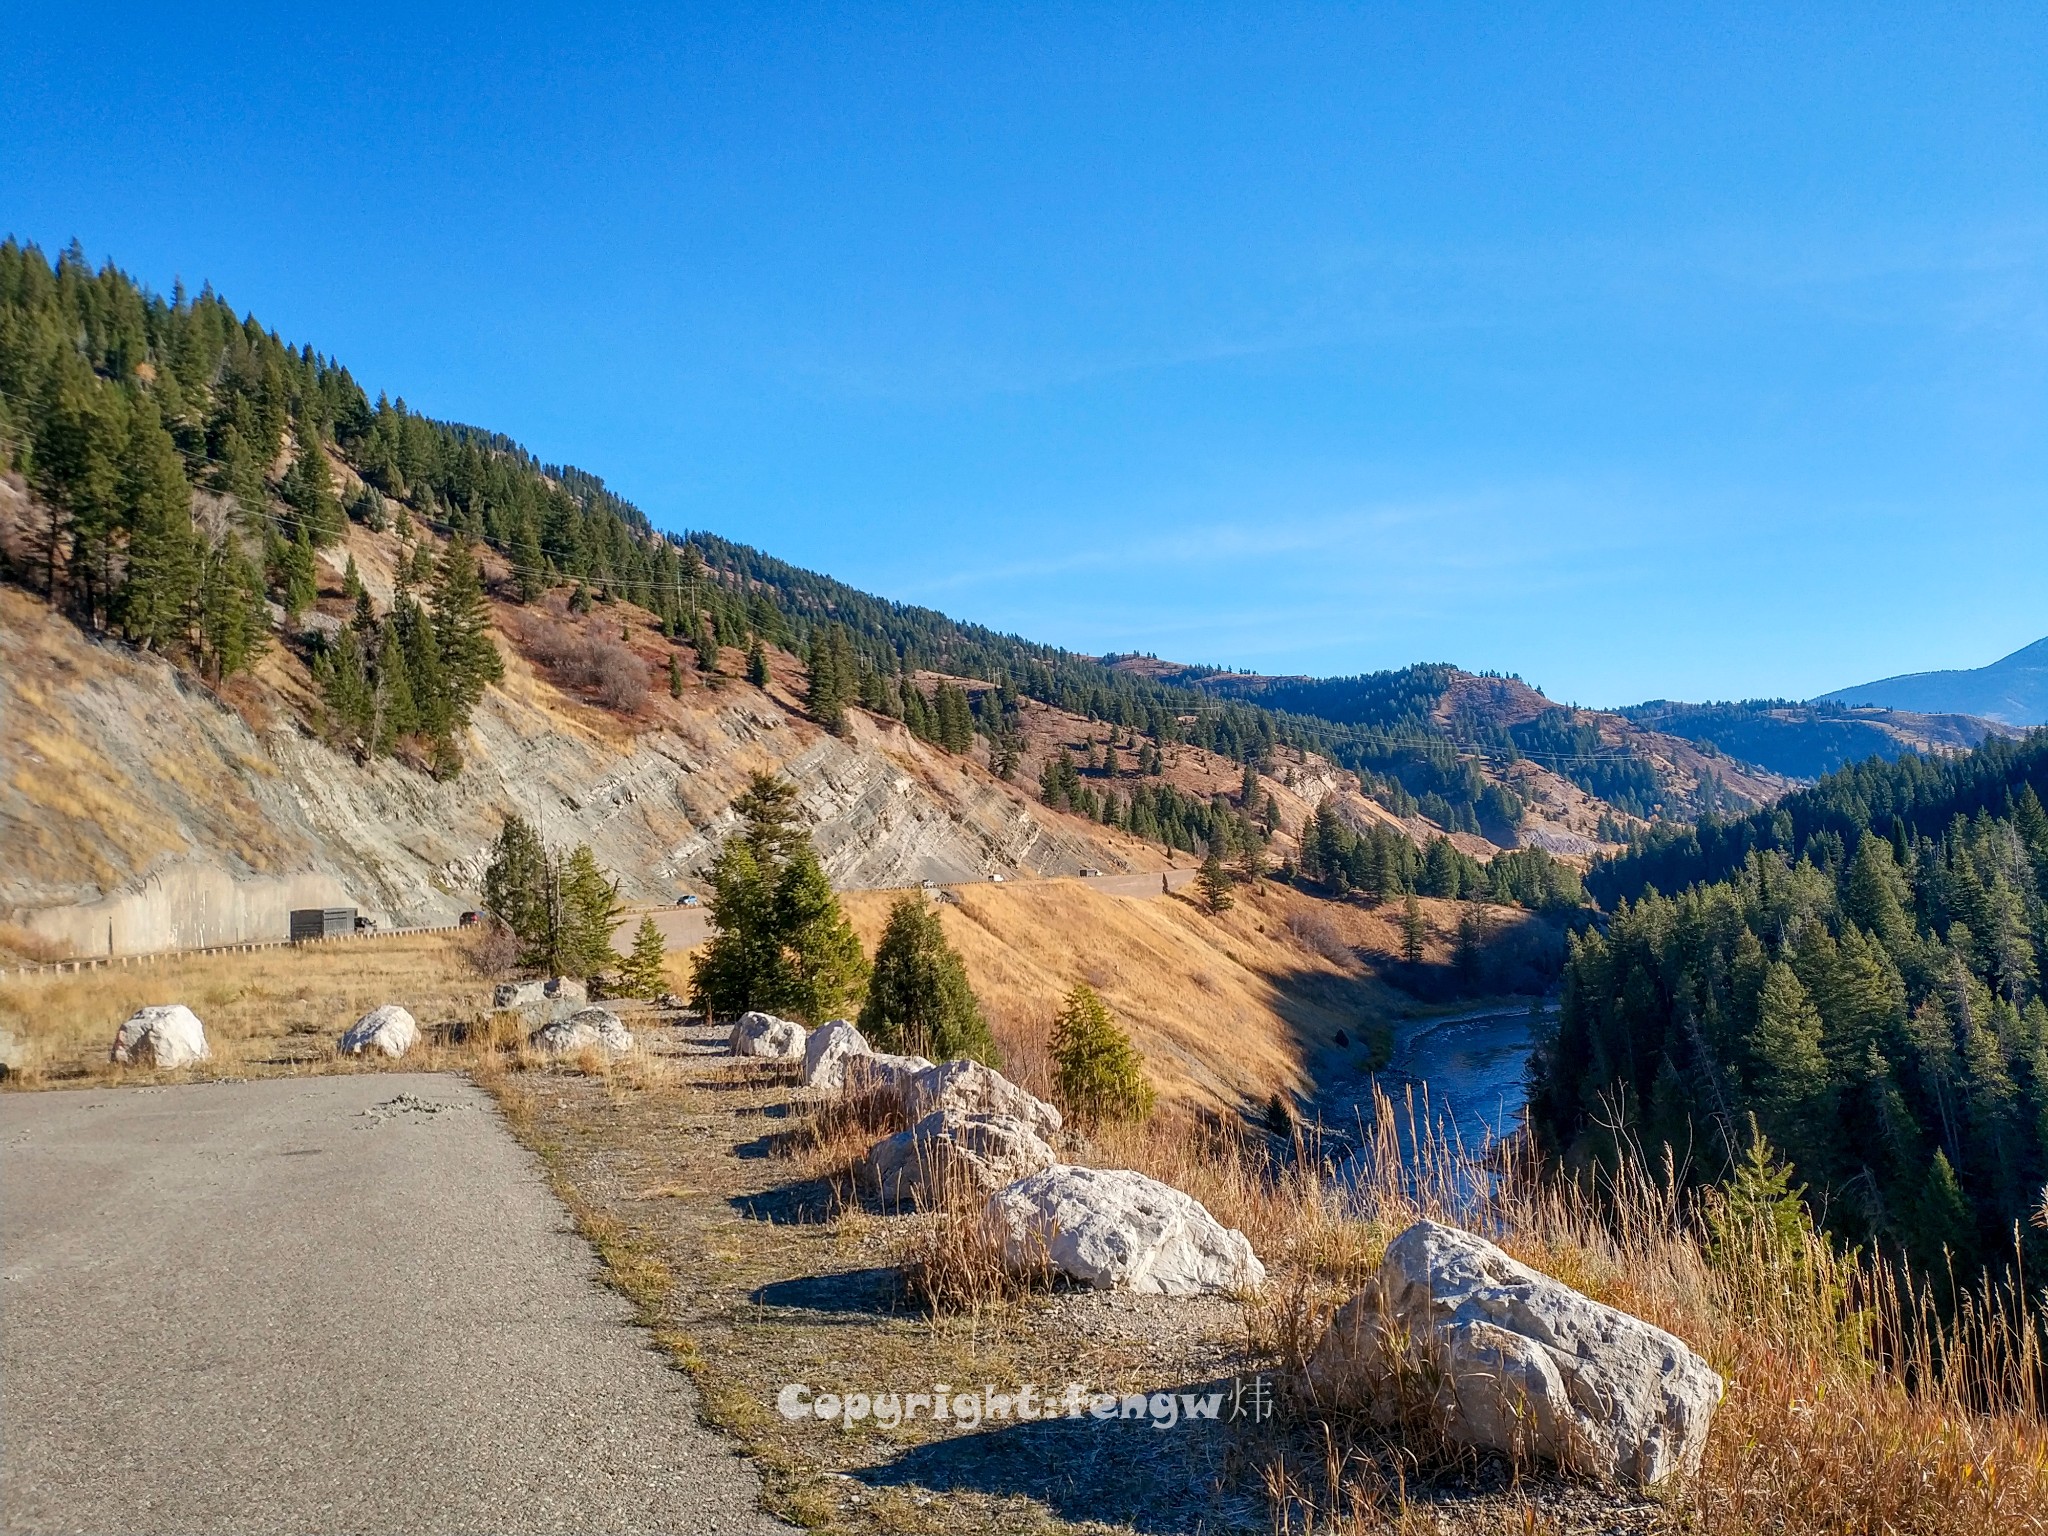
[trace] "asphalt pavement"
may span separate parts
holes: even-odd
[[[0,1402],[5,1402],[0,1511],[6,1530],[121,1532],[759,1532],[788,1530],[759,1513],[759,1475],[697,1420],[693,1386],[653,1351],[622,1300],[596,1283],[596,1260],[486,1097],[460,1077],[384,1074],[0,1095]]]

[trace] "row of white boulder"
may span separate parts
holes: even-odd
[[[1264,1282],[1265,1270],[1243,1233],[1223,1227],[1194,1197],[1139,1173],[1061,1163],[1053,1143],[1062,1131],[1061,1112],[982,1063],[963,1059],[936,1065],[923,1058],[874,1052],[854,1024],[835,1020],[815,1030],[763,1013],[749,1013],[735,1023],[729,1040],[734,1055],[803,1061],[803,1082],[813,1088],[879,1097],[911,1124],[874,1144],[863,1161],[859,1178],[887,1204],[901,1204],[948,1189],[971,1189],[987,1195],[986,1214],[1009,1262],[1021,1267],[1042,1261],[1067,1279],[1092,1288],[1171,1296],[1252,1292]]]
[[[1644,1486],[1697,1470],[1724,1384],[1708,1363],[1673,1335],[1523,1265],[1482,1237],[1424,1220],[1393,1240],[1376,1275],[1337,1313],[1311,1358],[1306,1381],[1316,1405],[1392,1425],[1426,1419],[1450,1442],[1548,1462],[1613,1483]],[[1173,1296],[1250,1292],[1264,1281],[1264,1268],[1242,1233],[1224,1227],[1192,1196],[1138,1173],[1060,1163],[1055,1149],[1061,1114],[982,1063],[876,1054],[853,1025],[839,1020],[808,1032],[796,1023],[756,1012],[733,1026],[734,1054],[801,1061],[807,1086],[881,1095],[912,1124],[872,1146],[860,1170],[865,1185],[893,1205],[951,1186],[986,1191],[987,1214],[1012,1264],[1046,1260],[1057,1273],[1089,1287]]]
[[[202,1022],[186,1005],[146,1005],[119,1027],[110,1051],[110,1060],[120,1064],[178,1068],[211,1058]],[[576,1054],[593,1047],[614,1056],[634,1049],[634,1038],[615,1013],[601,1007],[587,1006],[552,1019],[528,1034],[529,1046],[550,1055]],[[384,1004],[363,1015],[342,1034],[336,1046],[339,1054],[357,1056],[376,1054],[395,1059],[405,1056],[420,1042],[420,1032],[414,1016],[401,1005]]]

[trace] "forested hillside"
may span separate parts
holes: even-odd
[[[1970,748],[2001,729],[1993,722],[1967,715],[1929,714],[1820,701],[1759,700],[1698,704],[1656,700],[1617,711],[1633,722],[1656,731],[1708,745],[1711,749],[1796,779],[1811,780],[1872,756],[1893,759],[1910,752],[1952,751]]]
[[[1576,944],[1565,972],[1563,1009],[1555,1044],[1544,1054],[1530,1112],[1540,1133],[1574,1158],[1611,1160],[1624,1143],[1639,1144],[1656,1161],[1667,1147],[1692,1177],[1717,1179],[1749,1140],[1748,1117],[1791,1159],[1815,1206],[1840,1233],[1904,1250],[1929,1272],[1943,1272],[1945,1249],[1963,1270],[2010,1256],[2016,1222],[2032,1247],[2041,1235],[2026,1223],[2048,1181],[2048,1008],[2042,997],[2048,882],[2048,731],[1992,742],[1965,757],[1863,762],[1752,816],[1653,830],[1625,855],[1596,864],[1588,882],[1614,919]]]
[[[902,719],[931,741],[986,738],[996,764],[1017,757],[1018,702],[1030,699],[1149,739],[1157,749],[1185,742],[1249,766],[1271,766],[1276,750],[1321,754],[1357,774],[1362,790],[1394,814],[1512,845],[1527,806],[1501,769],[1525,749],[1555,756],[1566,776],[1613,804],[1615,836],[1629,817],[1721,803],[1711,775],[1665,775],[1630,743],[1588,739],[1567,719],[1502,726],[1444,712],[1466,675],[1427,666],[1259,701],[1048,647],[873,596],[707,532],[669,537],[587,471],[543,464],[503,435],[420,416],[401,399],[370,397],[345,366],[236,313],[214,292],[154,294],[111,265],[94,270],[75,246],[54,261],[11,240],[0,245],[0,467],[23,476],[33,496],[22,525],[0,529],[3,572],[95,632],[119,635],[223,686],[274,644],[293,646],[319,678],[334,737],[372,755],[397,754],[445,776],[461,771],[460,734],[498,663],[485,631],[487,597],[526,603],[566,583],[577,614],[614,600],[655,613],[665,634],[707,657],[726,647],[788,646],[809,664],[813,711],[830,726],[853,704]],[[395,532],[408,555],[387,603],[372,602],[351,570],[352,622],[319,611],[316,555],[340,548],[348,525]],[[921,672],[981,681],[987,688],[906,687]]]

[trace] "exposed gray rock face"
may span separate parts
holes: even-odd
[[[1592,1299],[1516,1261],[1486,1239],[1426,1220],[1410,1227],[1390,1244],[1377,1276],[1339,1311],[1308,1364],[1309,1385],[1317,1401],[1393,1424],[1418,1411],[1430,1416],[1448,1441],[1541,1459],[1606,1481],[1642,1487],[1697,1468],[1724,1383],[1708,1364],[1672,1334]]]
[[[1037,1136],[1048,1140],[1058,1134],[1063,1123],[1059,1109],[1040,1100],[991,1068],[975,1060],[958,1059],[929,1068],[902,1085],[903,1112],[915,1122],[942,1108],[969,1115],[994,1116],[1015,1119],[1031,1126]]]
[[[729,808],[753,768],[775,767],[790,779],[828,875],[839,888],[975,880],[996,868],[1055,874],[1123,862],[1072,820],[1046,814],[1021,786],[1001,785],[894,726],[855,712],[847,738],[834,737],[741,684],[713,694],[691,689],[674,724],[619,739],[563,729],[542,685],[487,689],[463,738],[463,773],[439,782],[387,757],[360,763],[312,738],[285,715],[261,733],[159,658],[92,646],[88,687],[20,690],[32,643],[84,656],[89,643],[22,600],[0,625],[0,716],[16,731],[74,743],[106,804],[133,808],[132,826],[104,825],[54,804],[0,803],[0,827],[35,826],[17,856],[0,861],[0,912],[81,953],[127,952],[285,937],[291,907],[354,904],[389,925],[451,923],[474,902],[503,816],[545,806],[550,841],[589,844],[630,901],[671,899],[676,883],[702,871],[737,824]],[[509,682],[532,681],[529,667],[502,636]]]
[[[110,1050],[110,1060],[117,1063],[176,1068],[207,1059],[211,1052],[200,1020],[183,1004],[145,1006],[121,1025]]]
[[[923,1116],[913,1127],[879,1141],[870,1150],[859,1171],[863,1186],[877,1193],[886,1205],[908,1204],[921,1196],[931,1204],[952,1193],[987,1193],[1054,1164],[1057,1156],[1028,1123],[1004,1116],[972,1115],[948,1107]]]
[[[742,1015],[733,1026],[729,1038],[730,1050],[734,1056],[778,1059],[796,1059],[804,1056],[807,1032],[801,1024],[754,1010]]]
[[[374,1051],[391,1058],[403,1057],[418,1042],[419,1034],[415,1018],[409,1011],[395,1004],[385,1004],[363,1015],[342,1036],[338,1045],[339,1053],[347,1055],[360,1055]]]
[[[805,1086],[836,1091],[844,1086],[845,1062],[850,1056],[871,1054],[870,1046],[857,1027],[847,1020],[833,1020],[813,1031],[805,1044],[803,1078]]]
[[[611,1054],[621,1054],[634,1049],[634,1039],[617,1015],[602,1007],[590,1006],[543,1026],[528,1036],[530,1046],[551,1055],[574,1054],[592,1046]]]
[[[575,978],[555,977],[550,979],[498,984],[494,991],[494,1007],[501,1010],[516,1009],[525,1010],[538,1009],[560,1004],[581,1007],[588,1002],[588,989],[584,982]]]
[[[1243,1233],[1225,1228],[1192,1196],[1136,1172],[1057,1164],[997,1190],[988,1203],[989,1217],[1001,1236],[1007,1261],[1021,1266],[1046,1261],[1055,1272],[1090,1287],[1174,1296],[1251,1292],[1264,1283],[1265,1270]]]

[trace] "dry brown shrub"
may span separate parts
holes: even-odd
[[[509,622],[513,637],[527,655],[547,670],[558,684],[592,694],[608,708],[621,713],[636,713],[645,703],[651,690],[647,666],[635,653],[615,638],[602,621],[593,618],[581,631],[540,614],[520,613]]]

